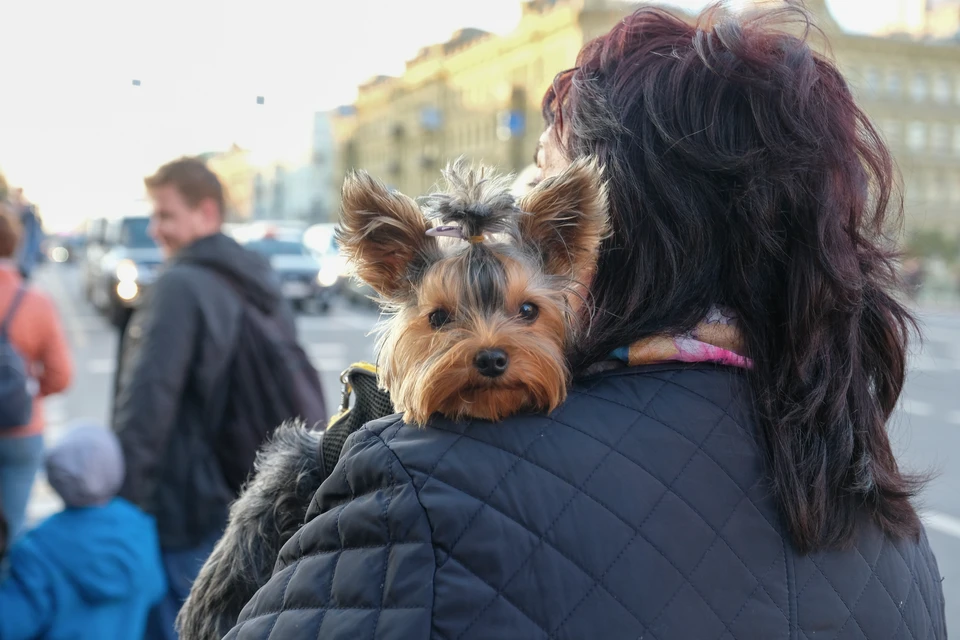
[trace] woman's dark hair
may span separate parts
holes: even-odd
[[[910,500],[920,482],[899,472],[885,428],[904,384],[907,339],[915,320],[894,295],[899,284],[893,231],[898,231],[902,206],[891,156],[835,65],[808,47],[809,19],[799,8],[735,17],[714,6],[693,25],[660,9],[642,8],[584,47],[574,68],[559,74],[543,100],[544,115],[568,158],[598,156],[609,182],[613,235],[604,243],[592,289],[596,312],[592,329],[571,355],[575,371],[605,358],[613,349],[656,333],[689,331],[717,304],[735,310],[754,366],[749,375],[770,481],[796,546],[804,552],[850,545],[859,519],[866,514],[892,537],[918,536],[921,524]]]

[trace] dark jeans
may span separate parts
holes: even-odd
[[[7,521],[9,532],[8,536],[11,543],[21,533],[26,521],[26,513],[34,481],[43,459],[43,435],[0,438],[0,499],[4,515]]]
[[[147,622],[144,640],[177,640],[178,636],[175,627],[175,621],[180,609],[188,596],[193,583],[223,532],[217,532],[198,546],[190,549],[167,550],[161,548],[161,555],[168,583],[168,590],[165,598],[151,610]]]

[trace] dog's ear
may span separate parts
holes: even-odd
[[[595,266],[597,251],[601,241],[607,236],[609,227],[608,200],[600,166],[594,159],[581,159],[574,162],[561,173],[543,180],[520,201],[520,208],[526,213],[519,218],[520,237],[525,243],[538,249],[542,258],[544,269],[547,273],[576,279],[592,271]]]
[[[435,238],[426,235],[428,225],[419,207],[411,198],[390,189],[367,173],[361,171],[349,174],[342,187],[341,219],[337,231],[337,240],[345,256],[354,264],[358,277],[384,297],[394,297],[408,291],[412,286],[410,279],[418,268],[425,266],[437,247]]]

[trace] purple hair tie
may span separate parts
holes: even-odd
[[[453,225],[443,225],[437,227],[431,228],[426,231],[426,235],[431,236],[437,236],[452,237],[462,239],[468,241],[473,244],[482,243],[484,238],[482,235],[476,236],[465,236],[460,226]]]

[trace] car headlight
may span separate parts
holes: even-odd
[[[122,282],[130,281],[131,282],[136,281],[139,276],[139,272],[135,263],[132,260],[126,259],[119,262],[116,268],[116,275],[118,280]]]
[[[134,300],[139,293],[139,287],[133,280],[121,280],[116,287],[117,295],[123,300],[128,302]]]
[[[318,272],[317,281],[320,286],[327,287],[335,285],[338,281],[339,275],[336,271],[329,269],[323,269]]]

